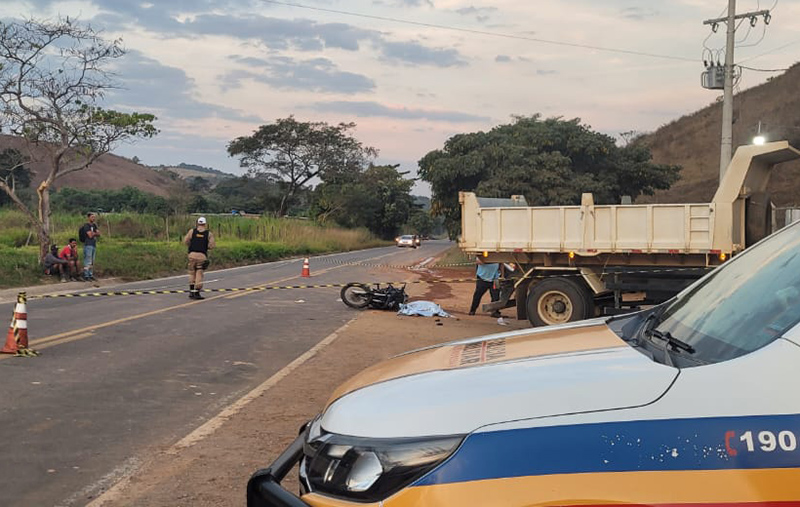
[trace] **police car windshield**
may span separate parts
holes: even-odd
[[[800,321],[800,223],[786,228],[747,250],[684,291],[664,307],[654,328],[663,333],[668,333],[694,348],[693,357],[704,362],[719,362],[749,353],[774,341]]]

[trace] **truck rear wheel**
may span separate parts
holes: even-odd
[[[581,283],[565,278],[548,278],[534,285],[530,291],[526,303],[528,319],[533,326],[544,326],[582,320],[592,316],[593,310],[593,299],[591,293]]]

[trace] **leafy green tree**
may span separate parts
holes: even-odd
[[[373,201],[367,198],[368,194],[363,183],[360,178],[361,174],[355,174],[345,178],[339,177],[320,184],[314,190],[311,211],[311,215],[315,217],[319,223],[325,224],[330,220],[344,227],[354,228],[366,225],[366,216],[376,212],[371,206]]]
[[[209,213],[209,203],[207,199],[203,196],[198,194],[199,195],[194,195],[187,205],[187,211],[190,213]]]
[[[50,241],[50,189],[58,178],[85,168],[120,142],[155,136],[158,130],[152,125],[156,117],[150,114],[126,113],[102,108],[100,104],[106,91],[116,86],[106,69],[111,62],[124,55],[120,40],[106,41],[90,27],[84,27],[66,18],[53,22],[30,20],[19,22],[0,21],[0,128],[24,139],[29,149],[29,159],[36,153],[43,153],[44,177],[37,188],[38,202],[38,217],[25,206],[21,208],[37,231],[41,259],[47,252]],[[1,181],[0,186],[14,201],[14,191]]]
[[[458,200],[458,191],[474,191],[484,197],[507,197],[514,194],[525,195],[529,205],[558,205],[579,204],[582,192],[593,192],[596,203],[617,203],[624,194],[635,198],[642,194],[651,195],[657,189],[666,189],[678,179],[679,166],[652,164],[649,149],[635,143],[618,148],[612,137],[593,131],[578,119],[568,120],[553,118],[542,120],[538,114],[530,117],[516,117],[513,123],[496,127],[490,131],[456,135],[447,140],[443,149],[430,152],[419,161],[420,177],[430,183],[433,191],[432,211],[435,216],[443,216],[450,237],[455,238],[460,230],[460,206]]]
[[[430,236],[433,232],[435,225],[433,218],[431,217],[429,213],[422,210],[416,210],[409,219],[408,226],[413,232],[421,236]]]
[[[372,166],[366,170],[363,177],[364,183],[364,191],[362,195],[370,197],[371,207],[377,211],[370,220],[367,216],[367,226],[372,232],[385,239],[392,239],[400,230],[402,225],[406,223],[413,209],[413,199],[410,193],[414,181],[402,177],[407,173],[398,172],[398,165],[386,165],[384,166]]]
[[[188,179],[188,183],[189,189],[193,192],[206,192],[210,190],[212,185],[208,179],[199,176],[195,176]]]
[[[385,166],[371,166],[362,173],[356,173],[346,176],[342,175],[318,186],[315,191],[312,213],[322,223],[331,220],[345,227],[365,227],[375,234],[385,239],[393,238],[408,220],[414,208],[410,192],[414,181],[403,178],[407,173],[399,172],[397,164]]]
[[[60,189],[52,194],[52,206],[53,210],[69,213],[82,213],[88,210],[94,210],[101,209],[107,211],[120,212],[150,213],[165,216],[169,209],[166,198],[145,192],[135,187],[125,187],[119,190],[88,190],[66,187]]]
[[[241,176],[237,178],[230,178],[220,181],[212,190],[208,197],[220,203],[224,212],[229,212],[233,209],[245,211],[251,213],[260,213],[278,208],[282,197],[282,191],[276,183],[264,177]]]
[[[179,178],[172,183],[167,189],[168,193],[167,201],[170,209],[171,214],[182,214],[188,212],[195,195],[189,188],[189,186],[185,180]]]
[[[286,185],[277,210],[278,217],[285,215],[295,194],[316,177],[324,182],[344,173],[360,171],[378,153],[374,148],[366,147],[349,133],[355,127],[355,123],[341,123],[335,126],[322,122],[299,122],[291,116],[267,125],[263,125],[250,136],[239,137],[230,142],[227,149],[230,156],[238,158],[241,167],[248,169],[251,175],[266,175]]]

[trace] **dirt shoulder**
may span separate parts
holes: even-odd
[[[206,425],[207,435],[193,436],[168,449],[160,449],[134,474],[91,503],[91,507],[108,506],[244,506],[245,485],[252,472],[268,465],[294,438],[300,425],[317,414],[335,387],[364,368],[401,352],[447,341],[529,327],[527,322],[505,318],[506,326],[499,325],[497,319],[483,315],[467,316],[474,285],[470,283],[421,283],[408,286],[411,298],[435,301],[452,314],[452,318],[399,317],[392,312],[370,311],[353,311],[354,319],[327,340],[323,347],[290,372],[272,379],[245,398],[249,401]],[[472,272],[457,273],[449,270],[438,277],[451,278],[468,277]],[[436,273],[422,274],[423,279],[436,278]],[[296,482],[286,483],[290,490],[296,490]],[[510,318],[512,309],[502,312]]]

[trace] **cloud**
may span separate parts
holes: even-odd
[[[659,11],[648,7],[628,7],[624,8],[620,11],[620,15],[623,17],[631,20],[640,21],[650,18],[656,17],[660,15]]]
[[[456,49],[431,48],[416,41],[399,42],[388,40],[385,35],[377,31],[363,29],[341,23],[327,23],[321,24],[308,20],[287,20],[274,18],[254,17],[243,18],[219,15],[203,15],[190,22],[185,23],[192,33],[223,35],[259,40],[271,49],[285,50],[292,49],[317,52],[325,48],[336,48],[351,51],[358,51],[363,43],[368,42],[376,47],[384,60],[416,65],[427,65],[441,67],[463,66],[467,63]]]
[[[125,87],[108,93],[108,98],[113,107],[142,110],[155,112],[162,119],[195,119],[216,117],[239,121],[260,122],[261,119],[234,109],[203,102],[192,96],[196,89],[194,80],[190,79],[183,70],[163,65],[158,61],[131,50],[123,57],[115,61],[113,70],[117,75],[117,80]]]
[[[514,57],[506,55],[497,55],[495,58],[495,62],[499,63],[503,63],[518,62],[529,63],[533,61],[529,58],[524,56],[516,56]]]
[[[433,8],[435,6],[431,0],[395,0],[393,3],[394,6],[401,7],[418,7],[424,5],[426,5]]]
[[[480,7],[470,6],[461,8],[455,10],[456,13],[463,16],[474,16],[477,20],[482,22],[487,21],[490,17],[490,15],[498,10],[496,7]]]
[[[114,11],[99,15],[94,19],[106,25],[121,30],[136,22],[166,38],[179,38],[205,36],[224,36],[245,40],[254,40],[273,50],[281,51],[294,50],[306,52],[319,52],[325,49],[339,49],[349,51],[359,51],[365,43],[376,48],[384,61],[399,62],[411,65],[424,65],[440,67],[465,66],[466,62],[458,50],[429,47],[417,41],[393,41],[381,32],[343,23],[321,23],[306,19],[284,19],[254,15],[239,16],[226,14],[204,13],[193,15],[181,22],[174,17],[177,9],[155,8],[146,9],[139,4],[129,5],[123,2],[119,8],[114,2]],[[193,10],[188,7],[184,14]]]
[[[250,81],[259,82],[263,81],[263,74],[258,73],[245,70],[237,69],[220,75],[218,80],[220,89],[223,93],[242,88],[244,81]]]
[[[458,51],[454,49],[428,48],[415,41],[409,42],[383,42],[380,47],[384,61],[397,61],[408,64],[423,65],[429,65],[439,67],[454,67],[466,66],[467,62],[463,59]]]
[[[310,106],[314,110],[347,114],[351,114],[360,117],[381,117],[408,120],[418,120],[441,121],[455,123],[487,122],[491,118],[453,111],[443,111],[407,108],[408,107],[390,107],[373,101],[332,101],[328,102],[318,102]]]
[[[257,40],[272,49],[282,50],[293,49],[304,51],[319,51],[325,48],[336,48],[351,51],[358,51],[362,42],[380,39],[380,33],[341,23],[317,23],[311,20],[298,19],[290,20],[257,16],[244,17],[215,14],[202,14],[181,24],[181,34],[225,36],[241,39]]]
[[[242,80],[250,79],[269,84],[277,88],[286,89],[302,90],[316,92],[330,92],[348,94],[355,94],[373,91],[376,85],[373,80],[363,75],[339,70],[333,62],[325,58],[318,58],[299,60],[289,57],[275,57],[268,60],[250,57],[244,57],[232,56],[234,61],[248,65],[252,69],[244,70],[236,70],[225,75],[220,78],[227,89],[239,87]],[[262,71],[253,73],[252,67]]]

